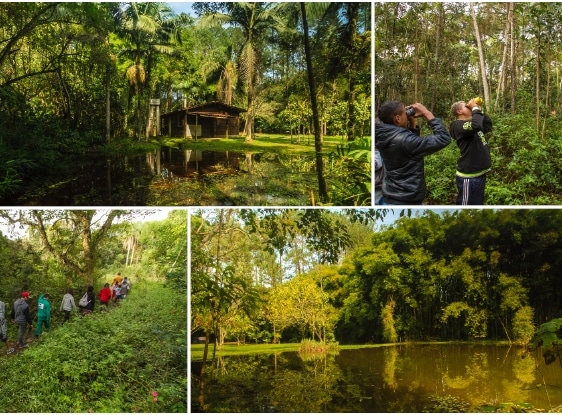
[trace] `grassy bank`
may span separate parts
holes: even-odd
[[[185,295],[162,287],[161,284],[151,283],[143,286],[139,284],[121,305],[104,314],[97,313],[84,318],[74,316],[70,322],[43,335],[21,354],[12,358],[0,358],[0,407],[5,412],[187,412],[186,343],[186,304]]]
[[[223,346],[223,350],[215,352],[217,356],[245,355],[258,354],[269,354],[274,353],[298,351],[300,343],[288,343],[284,344],[248,344],[244,345],[226,344]],[[449,341],[445,342],[435,341],[430,342],[414,342],[392,343],[361,345],[338,345],[338,350],[349,350],[365,348],[376,348],[394,346],[402,346],[406,347],[410,345],[437,344],[470,344],[504,346],[510,344],[505,341]],[[199,361],[203,359],[204,344],[191,344],[191,361]],[[209,359],[212,355],[213,345],[209,345]]]
[[[223,350],[215,352],[217,356],[243,355],[258,354],[269,354],[274,353],[298,351],[300,343],[286,343],[282,344],[253,344],[239,345],[227,344],[223,346]],[[191,344],[191,360],[196,361],[202,360],[203,356],[204,346],[203,344]],[[379,344],[377,345],[350,345],[338,346],[339,350],[366,348],[385,347],[393,344]],[[209,357],[212,356],[212,343],[209,347]]]
[[[291,143],[291,137],[287,135],[279,135],[257,134],[255,139],[250,143],[246,143],[243,137],[239,137],[216,139],[208,139],[190,140],[163,138],[161,143],[174,147],[180,145],[185,149],[195,150],[218,151],[253,152],[286,153],[308,155],[314,154],[314,136],[301,136],[300,143],[296,143],[296,136],[293,137],[293,143]],[[341,137],[329,137],[324,137],[323,150],[326,153],[336,150],[337,145],[342,143]]]

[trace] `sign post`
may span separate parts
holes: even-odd
[[[152,107],[156,107],[156,136],[160,136],[161,131],[160,130],[161,125],[160,114],[160,99],[150,99],[150,106]]]

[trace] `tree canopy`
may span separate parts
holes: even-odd
[[[537,325],[557,316],[562,309],[556,293],[562,289],[556,271],[559,267],[562,217],[558,210],[503,210],[420,211],[413,217],[402,216],[393,225],[375,226],[375,222],[358,222],[349,211],[315,211],[303,210],[251,211],[251,216],[239,211],[202,211],[192,217],[192,332],[217,335],[219,345],[226,339],[240,341],[287,341],[312,338],[322,341],[336,340],[342,343],[391,342],[411,340],[438,340],[499,339],[523,343],[529,341]],[[322,252],[338,247],[329,257]],[[314,227],[306,225],[314,215]],[[207,314],[213,306],[215,315]]]

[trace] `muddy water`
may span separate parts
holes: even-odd
[[[456,344],[395,346],[341,351],[337,355],[318,358],[304,358],[295,353],[226,357],[216,360],[211,376],[207,378],[201,394],[197,377],[192,377],[192,411],[225,412],[469,412],[503,411],[516,407],[550,411],[562,405],[562,369],[559,360],[546,367],[539,353],[528,353],[524,348],[501,346]],[[197,375],[201,364],[194,361],[191,371]]]

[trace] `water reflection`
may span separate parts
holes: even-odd
[[[425,412],[468,410],[475,411],[494,410],[515,405],[529,405],[536,409],[551,410],[562,405],[562,369],[559,363],[545,366],[539,354],[532,354],[520,347],[448,344],[444,345],[415,345],[343,350],[338,355],[312,359],[299,357],[297,353],[228,357],[217,359],[204,387],[203,407],[194,398],[192,411],[234,412]],[[193,377],[193,396],[197,396],[198,379]],[[193,362],[191,371],[196,374],[201,363]]]
[[[55,183],[44,183],[26,187],[26,194],[0,201],[3,205],[54,206],[155,206],[159,205],[202,206],[238,205],[259,206],[272,205],[305,206],[310,204],[310,192],[316,189],[317,183],[314,171],[308,167],[308,156],[285,156],[261,153],[210,152],[197,150],[179,150],[166,147],[136,156],[125,154],[110,156],[91,154],[89,158],[78,163],[69,163],[64,168],[64,175]]]

